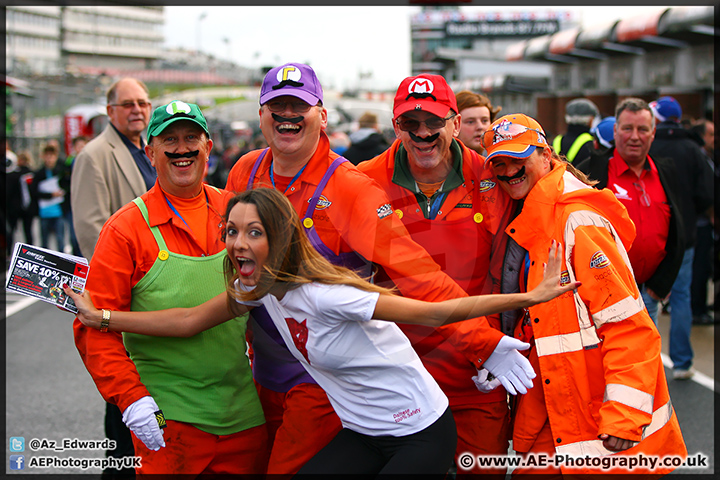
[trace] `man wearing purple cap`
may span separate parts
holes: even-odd
[[[664,96],[649,104],[658,122],[655,138],[650,148],[650,155],[667,157],[673,161],[677,174],[677,181],[679,188],[677,192],[679,211],[683,221],[685,241],[683,247],[683,255],[681,267],[672,286],[669,299],[670,311],[670,331],[669,352],[673,365],[673,377],[679,380],[690,378],[695,373],[692,368],[693,352],[690,340],[691,327],[693,322],[690,291],[692,279],[693,262],[697,233],[697,224],[698,214],[707,213],[713,202],[712,178],[713,173],[700,148],[691,138],[689,132],[681,126],[682,110],[680,105],[674,97]]]
[[[492,216],[488,214],[488,198],[496,184],[481,176],[483,158],[455,138],[459,134],[461,121],[455,95],[442,75],[421,74],[403,79],[396,93],[393,109],[394,127],[397,138],[388,150],[376,157],[358,165],[358,169],[378,182],[390,198],[392,207],[415,240],[426,249],[448,275],[471,296],[490,291],[486,281],[491,250]],[[459,473],[497,475],[504,479],[505,469],[481,468],[477,463],[468,469],[459,459],[463,454],[480,455],[505,455],[508,449],[509,415],[506,390],[502,387],[487,391],[468,380],[474,376],[488,376],[485,368],[478,373],[474,361],[472,344],[457,345],[455,337],[475,328],[482,320],[466,321],[455,335],[449,338],[443,327],[436,329],[407,325],[399,325],[417,350],[425,366],[448,397],[458,433],[456,456]],[[505,337],[500,341],[521,349],[526,345],[510,337]],[[391,282],[381,269],[375,276],[376,283]],[[500,321],[489,322],[495,329],[500,330]]]
[[[380,265],[405,296],[432,301],[466,296],[465,292],[443,272],[430,255],[410,237],[398,216],[394,214],[388,198],[378,184],[359,171],[350,162],[331,151],[326,133],[327,112],[323,106],[323,92],[314,71],[307,65],[293,63],[274,68],[265,75],[260,94],[260,127],[270,148],[251,152],[240,159],[230,172],[226,189],[237,192],[258,186],[271,186],[285,193],[298,212],[313,246],[332,262],[353,268],[365,275],[371,275],[370,262]],[[255,308],[252,318],[253,371],[273,443],[268,473],[293,474],[336,435],[341,426],[323,391],[293,358],[261,311]],[[494,353],[497,361],[512,370],[525,367],[514,348],[495,350],[503,334],[481,323],[474,331],[458,336],[457,342],[475,346],[473,359],[477,368]],[[498,369],[490,370],[504,381],[511,381]],[[420,148],[427,152],[434,146]],[[298,332],[299,342],[304,337]]]

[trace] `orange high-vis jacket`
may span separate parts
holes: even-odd
[[[528,291],[540,282],[552,238],[563,244],[565,261],[562,281],[581,280],[582,286],[555,299],[529,308],[529,316],[533,339],[531,358],[536,355],[539,368],[536,386],[520,399],[514,413],[513,445],[517,451],[528,451],[538,431],[537,418],[542,419],[545,411],[554,437],[556,455],[582,457],[656,455],[686,457],[687,452],[669,394],[661,357],[661,339],[642,302],[626,253],[635,237],[635,228],[625,209],[609,190],[596,190],[579,181],[559,162],[554,162],[552,171],[537,182],[526,198],[522,212],[504,230],[529,252]],[[607,434],[639,443],[624,452],[611,452],[603,447],[599,434]],[[593,467],[573,469],[560,465],[564,473],[629,473],[617,462],[616,469],[609,470]],[[657,467],[653,469],[634,468],[631,473],[666,474],[676,467]]]

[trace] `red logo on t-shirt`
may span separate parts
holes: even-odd
[[[285,318],[287,324],[293,339],[293,341],[296,347],[307,361],[309,364],[310,362],[306,346],[308,338],[307,319],[299,322],[292,318]]]

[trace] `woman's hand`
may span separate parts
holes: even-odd
[[[543,275],[543,279],[531,292],[536,303],[542,303],[550,300],[566,292],[571,291],[577,288],[582,284],[578,281],[572,282],[564,286],[561,285],[561,268],[563,264],[563,246],[554,240],[552,240],[547,264],[544,265]]]
[[[102,312],[95,308],[90,295],[86,290],[81,295],[72,290],[73,289],[66,285],[62,288],[66,294],[71,297],[78,309],[77,317],[84,325],[92,328],[99,329],[102,321]]]
[[[606,434],[602,434],[598,436],[603,442],[603,446],[607,449],[611,451],[623,451],[633,447],[637,444],[637,442],[613,436]]]

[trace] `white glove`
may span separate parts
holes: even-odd
[[[160,410],[153,398],[150,396],[145,396],[136,401],[126,408],[122,415],[123,421],[130,430],[151,450],[156,451],[165,446],[163,435],[155,415],[156,411]]]
[[[501,385],[500,380],[489,374],[488,369],[483,368],[478,371],[478,375],[471,377],[475,384],[478,390],[483,393],[488,393],[496,388]],[[491,380],[487,380],[489,375],[491,376]]]
[[[495,376],[510,394],[515,395],[519,392],[523,394],[527,393],[527,388],[532,388],[533,384],[531,379],[537,377],[530,363],[518,350],[526,350],[530,348],[529,344],[508,336],[505,336],[500,339],[495,349],[488,359],[484,362],[483,367]]]

